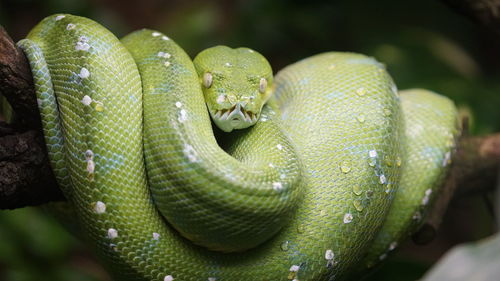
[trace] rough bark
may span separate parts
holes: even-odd
[[[25,129],[37,129],[41,128],[41,122],[36,102],[36,97],[34,91],[33,81],[29,64],[27,59],[21,49],[17,47],[13,41],[2,26],[0,26],[0,93],[5,96],[13,108],[20,118],[19,123]]]
[[[488,192],[494,190],[498,180],[498,173],[500,166],[500,133],[480,137],[467,135],[467,120],[463,120],[463,132],[457,144],[457,150],[452,161],[452,166],[449,172],[442,191],[433,206],[428,217],[423,225],[418,232],[413,235],[413,241],[418,244],[425,244],[432,241],[443,218],[449,203],[454,196],[468,196]]]
[[[34,130],[30,130],[25,132],[12,131],[12,134],[0,135],[0,209],[11,209],[42,204],[48,202],[62,200],[64,199],[57,185],[49,165],[44,142],[40,132]]]
[[[0,121],[0,209],[11,209],[42,204],[47,202],[60,200],[64,199],[57,185],[49,164],[41,129],[41,124],[36,102],[32,77],[28,62],[23,52],[19,49],[0,25],[0,94],[6,97],[16,114],[16,123],[11,125]]]

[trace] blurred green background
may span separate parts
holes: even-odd
[[[270,61],[275,71],[297,60],[325,51],[339,51],[360,52],[374,57],[385,64],[400,89],[419,87],[427,88],[448,96],[455,101],[463,115],[471,116],[471,130],[475,135],[500,131],[500,37],[451,10],[436,0],[402,1],[398,0],[356,1],[281,0],[213,1],[108,0],[104,1],[50,0],[0,0],[0,23],[16,41],[24,37],[37,22],[49,15],[63,12],[89,17],[101,23],[120,37],[136,29],[147,27],[162,31],[171,37],[193,57],[204,48],[219,44],[250,47],[264,54]],[[0,281],[87,280],[111,280],[84,246],[68,234],[53,220],[36,209],[23,209],[12,211],[0,211]],[[482,196],[462,196],[453,201],[436,239],[429,245],[417,246],[409,242],[383,265],[369,280],[405,281],[418,279],[447,250],[455,244],[488,236],[494,231],[492,216]]]

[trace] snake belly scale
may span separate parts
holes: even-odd
[[[223,280],[342,280],[361,264],[385,220],[391,206],[401,181],[401,166],[412,164],[405,148],[405,123],[400,102],[406,95],[400,95],[383,65],[371,58],[353,53],[325,53],[308,58],[287,67],[278,73],[273,82],[274,93],[258,115],[259,119],[253,127],[228,134],[223,150],[217,145],[202,91],[203,79],[185,52],[168,37],[153,30],[140,30],[125,37],[121,42],[105,28],[86,18],[63,14],[46,17],[19,45],[26,53],[32,69],[50,160],[59,183],[77,216],[81,231],[118,280]],[[447,122],[446,141],[440,140],[439,148],[424,134],[422,141],[426,147],[433,147],[435,162],[442,163],[452,150],[455,122]],[[449,103],[435,111],[450,113],[435,117],[454,119],[454,106]],[[413,198],[417,203],[423,200],[421,192]],[[438,173],[445,173],[447,165],[442,165]],[[422,195],[433,198],[436,192]]]

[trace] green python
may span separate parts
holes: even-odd
[[[371,58],[359,54],[330,52],[304,59],[281,70],[274,79],[268,62],[258,52],[245,48],[232,49],[220,46],[204,50],[192,61],[178,45],[165,35],[153,30],[138,30],[120,41],[102,26],[86,18],[60,14],[44,18],[19,45],[28,57],[32,70],[51,165],[83,235],[118,280],[239,280],[344,280],[381,260],[418,226],[436,195],[449,164],[457,131],[455,107],[448,99],[424,90],[398,91],[383,65]]]

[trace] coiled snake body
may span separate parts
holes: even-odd
[[[381,64],[366,56],[348,53],[325,53],[302,60],[279,71],[274,82],[264,58],[249,49],[216,48],[213,55],[200,55],[195,59],[196,67],[180,47],[163,34],[150,30],[137,31],[118,41],[109,31],[89,19],[68,15],[55,15],[42,20],[20,44],[28,57],[32,68],[49,156],[60,186],[77,215],[77,220],[86,237],[119,280],[342,280],[352,272],[374,264],[396,246],[418,223],[437,192],[450,158],[456,132],[455,108],[448,99],[423,90],[415,90],[400,94]],[[214,138],[210,116],[252,123],[250,128]],[[216,84],[230,76],[238,81]],[[218,101],[203,100],[213,94]],[[247,96],[238,92],[253,88]],[[269,102],[259,111],[271,91]],[[244,69],[243,74],[231,69]],[[226,106],[220,110],[211,106]]]

